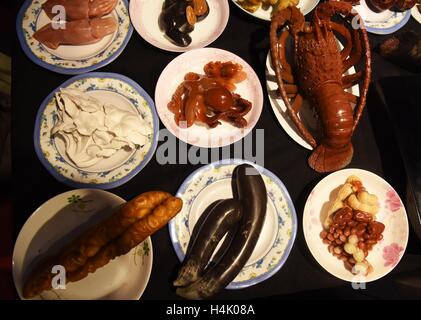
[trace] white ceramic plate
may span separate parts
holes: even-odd
[[[378,13],[373,12],[366,4],[365,0],[361,0],[359,5],[355,5],[354,8],[359,14],[363,20],[367,31],[372,33],[379,34],[390,34],[398,30],[404,26],[408,21],[411,14],[410,10],[403,12],[395,12],[388,10]]]
[[[418,9],[417,6],[421,6],[421,4],[418,4],[414,6],[411,10],[411,14],[412,16],[417,22],[421,24],[421,14]]]
[[[97,43],[77,46],[63,45],[54,50],[48,48],[37,41],[32,36],[36,30],[51,22],[51,21],[42,9],[41,5],[46,1],[39,0],[26,0],[19,12],[16,22],[17,31],[20,43],[25,53],[33,62],[50,70],[55,72],[67,74],[78,74],[94,70],[108,64],[118,57],[127,44],[131,36],[133,29],[130,23],[127,0],[120,0],[113,12],[109,15],[114,17],[118,23],[118,28],[114,34],[105,37]]]
[[[401,200],[396,192],[385,180],[373,173],[359,169],[346,169],[335,172],[329,175],[319,182],[309,195],[304,209],[303,220],[303,229],[306,242],[312,254],[319,264],[327,271],[338,278],[351,282],[368,282],[376,280],[386,275],[398,264],[404,253],[407,245],[409,229],[406,211]],[[376,195],[379,199],[380,209],[377,215],[376,220],[385,224],[384,239],[377,244],[373,248],[368,254],[367,259],[375,270],[366,277],[355,276],[344,267],[343,262],[339,260],[330,253],[328,251],[327,245],[323,243],[320,234],[323,229],[322,220],[329,208],[329,203],[335,199],[338,191],[338,187],[342,185],[350,175],[357,175],[361,180],[367,191]]]
[[[169,222],[169,229],[174,248],[181,262],[184,258],[190,237],[195,224],[202,213],[213,202],[220,199],[232,198],[231,178],[234,168],[241,163],[248,163],[256,167],[261,174],[266,185],[268,196],[268,205],[264,224],[259,239],[253,252],[247,263],[227,289],[238,289],[254,285],[267,279],[277,272],[285,262],[289,254],[295,239],[297,227],[297,220],[294,206],[287,190],[281,181],[271,172],[259,166],[243,160],[229,159],[203,166],[191,174],[183,183],[177,192],[177,196],[183,200],[183,207],[180,213]]]
[[[34,145],[39,159],[50,173],[59,181],[75,188],[92,187],[105,189],[114,188],[128,181],[143,169],[153,156],[156,149],[158,140],[159,122],[152,99],[137,83],[122,75],[110,73],[89,73],[73,77],[51,92],[43,102],[40,107],[37,115],[34,132]],[[121,149],[112,156],[101,160],[95,165],[83,169],[76,167],[66,156],[64,141],[58,138],[51,139],[50,132],[56,121],[56,103],[54,95],[62,87],[76,88],[86,92],[105,103],[110,103],[120,108],[134,113],[146,120],[153,132],[148,138],[148,143],[132,152]]]
[[[161,74],[156,85],[155,96],[155,102],[159,117],[167,129],[178,138],[183,141],[192,145],[209,148],[226,146],[240,140],[250,132],[257,122],[261,114],[263,103],[263,94],[260,82],[252,67],[239,57],[232,53],[221,49],[211,48],[203,48],[187,52],[177,57],[168,64]],[[186,73],[193,72],[204,74],[203,68],[207,63],[213,61],[220,61],[224,62],[229,61],[240,64],[247,75],[247,79],[236,85],[235,93],[240,94],[242,98],[249,100],[252,104],[252,109],[245,117],[248,123],[245,128],[237,128],[227,122],[223,122],[215,128],[210,129],[203,125],[194,124],[188,128],[181,128],[174,122],[174,114],[168,110],[167,106],[170,101],[173,94],[178,86],[183,80]]]
[[[278,121],[287,134],[296,142],[307,149],[312,150],[311,146],[303,137],[289,116],[286,106],[282,98],[278,97],[277,93],[278,87],[276,80],[275,71],[271,64],[270,51],[266,61],[266,82],[270,103]],[[314,135],[316,134],[318,124],[316,116],[308,101],[304,100],[298,116],[306,126],[309,131]],[[346,90],[359,97],[359,86],[357,84]],[[345,73],[346,75],[355,73],[355,69],[353,66]],[[342,45],[340,45],[340,46],[342,50]]]
[[[224,30],[227,24],[229,17],[229,6],[227,0],[207,0],[210,9],[209,14],[206,18],[195,25],[194,31],[190,33],[192,40],[191,44],[186,47],[181,47],[174,44],[170,41],[160,29],[158,24],[158,20],[161,13],[164,0],[132,0],[130,3],[130,15],[132,23],[135,29],[143,39],[154,46],[167,51],[178,52],[184,52],[190,50],[207,46],[216,40]]]
[[[16,241],[13,254],[13,275],[15,286],[19,295],[23,300],[22,291],[24,279],[34,266],[33,262],[45,254],[50,256],[49,249],[53,252],[62,248],[63,242],[73,239],[83,230],[102,220],[111,214],[125,202],[122,198],[106,191],[90,189],[79,189],[63,193],[47,201],[30,216],[21,230]],[[45,291],[34,299],[88,300],[95,299],[139,299],[146,288],[151,273],[153,256],[151,239],[148,238],[128,253],[115,259],[80,281],[67,284],[65,289],[55,289],[51,291]]]
[[[271,21],[272,8],[265,10],[261,7],[253,13],[250,12],[246,10],[239,4],[238,5],[238,0],[232,0],[233,3],[243,11],[252,16],[259,19],[267,21]],[[320,0],[300,0],[298,5],[297,6],[303,14],[304,15],[306,15],[314,9]]]

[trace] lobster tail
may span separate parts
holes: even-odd
[[[322,173],[335,171],[341,169],[346,166],[350,163],[353,155],[353,147],[351,142],[340,148],[332,148],[324,144],[321,144],[316,147],[310,156],[308,160],[309,165],[316,171]]]

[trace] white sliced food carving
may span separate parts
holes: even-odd
[[[61,138],[65,144],[65,151],[67,156],[77,167],[86,168],[94,165],[103,158],[109,158],[122,148],[132,150],[137,146],[142,147],[147,144],[149,135],[153,132],[152,127],[143,119],[137,114],[132,111],[127,111],[110,104],[103,105],[99,100],[80,90],[76,89],[63,88],[55,95],[57,107],[57,120],[51,131],[51,135]]]

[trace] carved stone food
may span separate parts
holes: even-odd
[[[105,17],[103,18],[98,18],[78,20],[67,22],[64,23],[63,28],[58,28],[52,23],[46,25],[34,33],[33,37],[40,42],[49,48],[56,49],[61,45],[85,45],[94,43],[99,41],[109,34],[113,34],[117,29],[117,23],[114,17]]]
[[[352,28],[352,20],[358,15],[353,11],[351,3],[335,1],[329,1],[319,5],[316,9],[311,23],[305,22],[304,17],[296,7],[291,7],[276,12],[272,18],[270,33],[271,51],[271,56],[275,71],[280,95],[286,106],[289,116],[302,136],[314,149],[308,160],[309,165],[318,172],[328,172],[340,169],[349,164],[353,155],[353,149],[351,139],[361,117],[364,108],[371,75],[371,57],[367,33],[365,28]],[[308,100],[311,106],[315,108],[319,120],[320,132],[317,140],[310,132],[299,117],[299,112],[304,98]],[[285,53],[287,40],[290,36],[294,39],[293,60],[288,62]],[[351,75],[343,75],[350,68],[359,62],[364,57],[364,69]],[[344,90],[362,81],[362,88],[359,98]],[[339,51],[335,32],[347,40],[344,48]],[[332,17],[339,14],[343,16],[342,23],[331,21]],[[350,104],[357,103],[354,110]]]
[[[370,251],[377,242],[383,239],[384,224],[375,220],[379,208],[377,196],[368,192],[364,187],[361,180],[356,176],[350,176],[340,188],[336,198],[331,205],[323,224],[324,228],[320,235],[324,243],[328,245],[328,251],[344,263],[345,268],[355,274],[359,274],[365,276],[373,271],[373,267],[366,259]]]
[[[119,0],[47,0],[42,6],[42,8],[49,18],[52,19],[61,12],[61,8],[56,6],[60,6],[64,8],[65,18],[66,21],[77,20],[92,18],[101,17],[110,13],[115,7]]]
[[[260,174],[252,165],[242,164],[235,168],[232,175],[233,198],[220,201],[212,204],[206,217],[197,223],[191,237],[185,259],[180,269],[178,277],[174,283],[178,287],[176,293],[181,296],[188,299],[203,299],[211,297],[220,291],[233,281],[249,259],[256,245],[262,230],[267,208],[267,193],[265,184]],[[219,242],[226,233],[229,242],[224,242],[216,253],[217,257],[211,265],[209,261]]]
[[[206,18],[209,13],[209,6],[206,0],[165,0],[162,9],[159,19],[159,26],[162,31],[164,31],[166,36],[176,45],[184,47],[188,46],[192,40],[189,33],[193,31],[196,23],[201,21]]]
[[[163,226],[181,210],[182,200],[162,191],[152,191],[141,194],[125,204],[114,214],[86,231],[68,245],[60,252],[45,259],[30,273],[24,284],[23,293],[24,298],[32,298],[44,291],[52,289],[52,279],[56,274],[51,272],[54,265],[62,265],[66,271],[66,282],[72,282],[79,281],[103,266],[113,259],[127,253]]]
[[[416,5],[417,1],[418,0],[395,0],[395,2],[393,8],[394,9],[398,11],[405,11],[410,9]]]
[[[236,0],[239,5],[246,10],[252,13],[256,12],[259,8],[268,9],[271,7],[277,6],[278,2],[282,2],[284,0],[278,1],[280,0]]]
[[[247,126],[247,120],[243,117],[252,109],[252,104],[234,92],[236,83],[243,81],[246,77],[241,65],[230,62],[221,62],[220,61],[207,63],[204,68],[205,74],[189,73],[185,75],[184,80],[178,87],[173,95],[171,100],[168,104],[168,108],[174,115],[175,122],[180,126],[190,127],[196,122],[207,124],[211,129],[220,124],[220,121],[226,121],[237,127],[241,128]]]
[[[153,132],[151,126],[137,114],[110,104],[103,104],[99,100],[84,92],[77,89],[63,88],[56,94],[57,114],[58,119],[51,131],[51,136],[63,140],[65,144],[65,151],[68,158],[79,168],[86,168],[94,165],[104,158],[109,158],[122,148],[133,150],[136,148],[142,148],[148,142],[148,136]]]

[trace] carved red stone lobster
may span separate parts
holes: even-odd
[[[364,27],[352,28],[352,20],[358,15],[353,12],[351,3],[335,1],[329,1],[319,5],[316,9],[311,23],[306,23],[302,14],[296,7],[289,7],[275,13],[272,19],[270,32],[271,56],[275,71],[280,94],[285,103],[289,115],[303,137],[314,149],[308,160],[309,165],[318,172],[326,172],[335,171],[348,165],[353,155],[353,148],[351,142],[352,135],[359,121],[364,108],[371,75],[371,58],[367,33]],[[300,120],[298,114],[304,97],[317,112],[321,125],[322,130],[321,137],[317,141]],[[286,59],[285,45],[290,34],[294,40],[292,67]],[[363,51],[365,56],[365,62],[364,71],[359,71],[351,75],[342,75],[350,68],[361,60]],[[361,94],[359,98],[343,90],[350,87],[363,80]],[[340,52],[334,32],[343,37],[346,41],[344,48]],[[332,16],[341,14],[344,25],[331,21]],[[356,103],[356,108],[352,109],[351,103]]]

